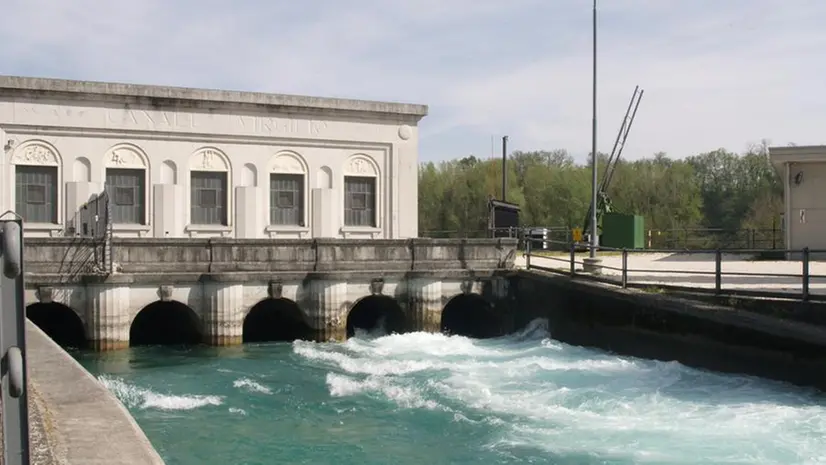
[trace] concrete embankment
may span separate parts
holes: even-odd
[[[623,289],[617,286],[550,273],[520,270],[515,275],[515,298],[523,320],[544,316],[550,320],[552,337],[563,342],[613,351],[621,354],[661,360],[675,360],[691,366],[725,372],[748,374],[815,387],[826,391],[826,327],[738,309],[717,304],[630,289]]]
[[[47,446],[55,464],[79,465],[113,465],[117,464],[144,465],[163,465],[163,461],[127,410],[114,396],[74,359],[33,324],[27,320],[27,347],[29,383],[34,387],[36,411],[49,444],[37,444],[38,448]]]

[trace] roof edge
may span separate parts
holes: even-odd
[[[95,81],[86,81],[49,78],[0,75],[0,91],[24,94],[34,92],[51,93],[56,95],[95,96],[113,98],[140,99],[157,99],[202,102],[211,102],[221,104],[240,104],[279,107],[289,107],[294,109],[321,110],[388,114],[422,118],[428,114],[428,106],[417,104],[334,98],[229,90],[208,89]]]

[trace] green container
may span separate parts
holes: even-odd
[[[616,213],[605,213],[602,219],[602,234],[600,238],[600,244],[606,247],[632,249],[641,249],[645,248],[644,218],[640,215],[632,215]]]

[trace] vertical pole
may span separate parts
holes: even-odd
[[[810,270],[809,263],[810,257],[809,248],[806,246],[803,250],[802,264],[803,268],[802,279],[802,301],[809,301],[809,278]]]
[[[530,269],[531,265],[531,240],[527,240],[526,243],[526,269]]]
[[[621,278],[622,288],[627,288],[628,278],[628,252],[625,248],[622,251],[622,276]]]
[[[589,255],[590,258],[595,258],[598,244],[597,205],[598,188],[597,157],[597,0],[593,0],[593,44],[592,109],[592,189],[591,212],[590,250]]]
[[[23,280],[23,229],[21,220],[17,218],[13,220],[0,220],[0,264],[2,268],[0,275],[0,355],[3,360],[0,381],[2,388],[2,416],[3,430],[2,456],[4,465],[26,465],[30,463],[27,383],[26,362],[24,291]]]
[[[506,202],[507,180],[507,147],[508,137],[506,134],[502,139],[502,202]]]
[[[576,263],[575,256],[576,248],[575,243],[572,242],[570,245],[570,275],[573,277],[576,273],[575,267]]]
[[[715,252],[715,293],[720,295],[722,284],[722,264],[721,266],[722,259],[722,255],[721,250],[717,249]]]

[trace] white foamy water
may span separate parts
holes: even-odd
[[[210,395],[176,395],[159,393],[152,390],[129,384],[121,379],[107,375],[100,375],[97,379],[110,391],[128,408],[168,410],[191,410],[206,406],[214,406],[221,405],[223,401],[222,396]]]
[[[450,412],[456,422],[496,424],[500,433],[487,444],[491,448],[541,448],[552,454],[584,454],[604,459],[638,463],[789,464],[826,464],[826,409],[822,400],[811,393],[791,386],[748,377],[716,374],[685,367],[679,364],[628,358],[563,344],[549,339],[546,321],[535,321],[525,330],[510,337],[481,342],[463,337],[421,333],[372,337],[362,334],[343,344],[294,343],[293,351],[310,363],[327,369],[326,383],[330,395],[339,398],[363,396],[390,403],[400,409],[423,409]]]
[[[260,393],[265,394],[272,394],[271,389],[249,378],[241,378],[233,382],[233,386],[237,388],[246,390],[250,392]]]

